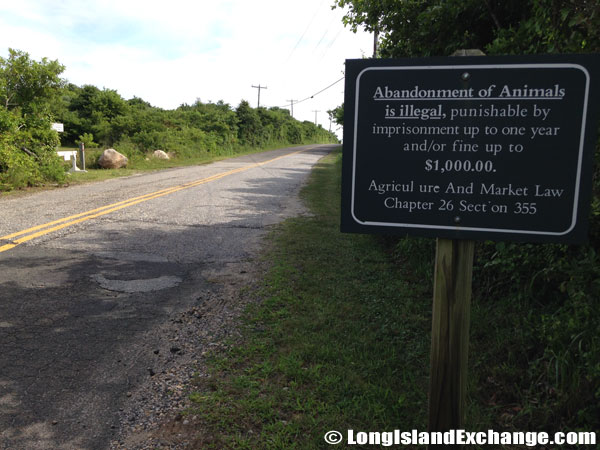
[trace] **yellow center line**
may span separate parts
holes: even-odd
[[[285,157],[291,156],[316,147],[311,147],[274,158],[269,160],[234,169],[180,185],[164,189],[111,204],[32,227],[0,237],[0,240],[8,240],[20,236],[24,236],[11,242],[11,243],[0,246],[0,252],[4,252],[13,248],[20,244],[55,231],[102,216],[137,204],[153,199],[174,193],[186,189],[210,182],[218,180],[227,176],[261,166],[275,161]]]

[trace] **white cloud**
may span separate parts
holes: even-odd
[[[0,3],[0,40],[6,47],[0,50],[0,54],[6,54],[8,47],[26,51],[37,59],[45,56],[59,61],[66,66],[65,78],[78,85],[91,84],[116,90],[125,98],[140,97],[157,106],[171,108],[200,99],[205,102],[223,100],[235,107],[244,98],[256,107],[257,90],[250,87],[259,83],[268,89],[261,91],[261,105],[282,107],[290,99],[302,99],[315,93],[343,76],[343,63],[346,58],[358,58],[371,52],[372,37],[364,33],[354,34],[340,23],[343,11],[330,9],[331,0],[240,0],[210,1],[172,0],[168,2],[153,0],[97,0],[85,2],[70,0],[60,2],[39,0]],[[343,82],[312,99],[294,107],[294,115],[302,120],[314,120],[314,110],[320,110],[318,117],[320,123],[329,127],[326,111],[343,102]]]

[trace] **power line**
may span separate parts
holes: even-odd
[[[329,28],[327,28],[319,41],[318,41],[313,50],[313,52],[316,51],[316,50],[324,39],[325,37],[329,32]]]
[[[321,57],[321,61],[323,59],[335,42],[341,33],[341,32],[345,30],[342,27],[334,37],[329,43]]]
[[[288,56],[285,62],[287,64],[297,48],[299,46],[305,35],[311,26],[314,20],[317,16],[325,0],[322,0],[318,7],[309,23],[299,39],[294,47]]]
[[[325,88],[316,93],[309,97],[301,101],[307,100],[310,98],[312,98],[317,95],[332,87],[336,84],[345,79],[345,76],[344,76]]]
[[[345,77],[343,77],[324,88],[312,95],[301,100],[293,102],[296,104],[296,105],[303,102],[311,99],[323,92],[329,89],[341,81],[345,79]],[[288,104],[284,105],[278,107],[280,108],[286,108],[291,106],[291,104]]]
[[[325,31],[318,42],[317,43],[313,50],[313,54],[315,52],[320,45],[331,30],[331,26],[336,19],[337,18],[333,17],[328,24]]]

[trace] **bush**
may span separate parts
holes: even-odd
[[[99,144],[95,142],[94,141],[93,134],[91,133],[83,133],[83,135],[80,135],[78,140],[74,142],[79,145],[81,143],[83,143],[85,148],[98,148]]]
[[[478,242],[476,246],[473,281],[473,307],[471,329],[470,376],[475,390],[471,395],[479,405],[493,404],[499,414],[516,404],[518,413],[511,412],[512,425],[517,429],[598,429],[600,425],[600,334],[600,259],[596,241],[584,246],[545,244],[527,244],[496,242]],[[399,265],[408,266],[413,274],[415,283],[432,280],[435,239],[387,237],[384,242]],[[597,221],[592,219],[592,234],[596,233]]]
[[[31,156],[22,151],[4,139],[0,141],[0,190],[9,190],[26,187],[39,185],[49,181],[60,183],[65,181],[65,172],[61,160],[55,152],[51,151],[39,151],[36,156]]]
[[[0,190],[11,190],[15,188],[21,188],[36,184],[41,181],[41,178],[37,166],[32,158],[14,147],[0,141]]]

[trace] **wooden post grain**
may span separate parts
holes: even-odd
[[[464,428],[467,379],[471,297],[472,291],[472,278],[474,251],[474,240],[455,240],[438,238],[436,242],[436,253],[435,264],[430,368],[429,409],[428,428],[430,432],[442,432]],[[485,56],[480,49],[462,49],[454,52],[452,56]],[[439,449],[444,446],[434,446]]]
[[[429,431],[444,431],[463,428],[466,392],[469,332],[472,274],[474,251],[474,240],[454,240],[437,238],[434,283],[431,353],[429,403]]]

